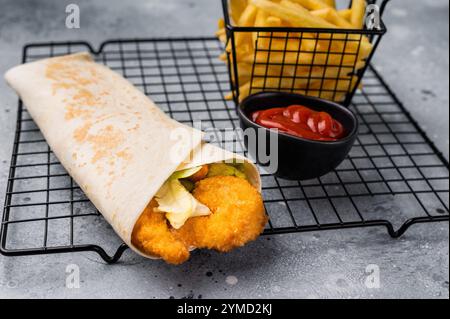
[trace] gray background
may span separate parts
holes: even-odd
[[[404,237],[397,241],[391,240],[382,229],[338,231],[262,238],[244,248],[226,255],[206,252],[195,252],[190,262],[180,267],[169,266],[159,261],[147,261],[129,252],[125,254],[124,263],[112,266],[104,265],[95,254],[87,253],[66,255],[8,258],[0,256],[0,297],[7,298],[29,297],[39,298],[60,297],[167,298],[171,297],[216,298],[221,297],[250,298],[254,297],[271,298],[449,298],[449,231],[447,223],[440,224],[416,226]],[[92,1],[20,0],[0,0],[0,74],[20,62],[21,48],[25,43],[54,40],[88,40],[95,46],[107,39],[125,37],[207,36],[214,34],[217,19],[221,14],[219,0],[137,0],[133,1],[105,0]],[[390,30],[379,49],[375,64],[391,86],[447,158],[449,150],[448,53],[449,2],[445,0],[393,0],[385,19]],[[0,203],[3,201],[14,131],[17,97],[0,80]],[[65,28],[65,6],[70,3],[77,3],[81,8],[81,30],[69,30]],[[379,265],[381,273],[381,289],[368,289],[364,284],[366,267],[370,264]],[[79,265],[81,273],[81,289],[66,289],[66,268],[69,263]],[[232,275],[239,280],[232,286],[226,278]]]

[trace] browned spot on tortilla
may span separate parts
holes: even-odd
[[[63,91],[65,96],[63,101],[65,109],[65,121],[80,119],[82,124],[74,130],[73,137],[76,142],[88,145],[92,150],[91,164],[96,164],[97,171],[104,172],[106,163],[114,167],[117,159],[121,159],[125,161],[132,159],[128,149],[123,149],[122,145],[126,139],[126,132],[111,125],[97,129],[98,125],[110,118],[117,116],[125,118],[130,115],[136,117],[142,116],[139,112],[130,113],[111,113],[101,116],[95,116],[95,114],[101,115],[96,110],[106,104],[104,97],[111,95],[111,92],[98,86],[99,82],[108,80],[102,78],[102,73],[96,69],[95,65],[88,56],[72,55],[51,60],[47,65],[45,76],[52,82],[53,94]],[[73,152],[72,156],[75,161],[81,156]],[[128,129],[130,131],[139,129],[139,123],[133,127]],[[120,105],[132,109],[131,106],[124,104],[118,101]],[[87,165],[87,163],[82,163],[80,167]]]
[[[87,140],[91,145],[94,151],[94,155],[91,161],[94,163],[104,158],[112,156],[114,151],[124,142],[125,136],[123,132],[119,129],[115,128],[111,125],[108,126],[100,130],[97,134],[88,136]]]
[[[73,98],[76,101],[80,104],[89,106],[93,106],[96,105],[97,101],[98,101],[92,93],[92,92],[86,89],[83,88],[78,90],[77,94],[74,95]]]
[[[96,121],[93,123],[98,124],[107,120],[113,118],[117,116],[116,114],[108,114],[106,115],[105,115],[98,117]]]
[[[89,133],[93,125],[89,121],[75,130],[74,135],[75,142],[82,143],[88,142],[94,153],[90,163],[96,163],[100,160],[106,158],[110,158],[109,163],[112,167],[115,163],[113,159],[114,155],[128,160],[130,156],[126,150],[120,152],[116,152],[117,148],[121,146],[125,139],[124,133],[120,130],[109,125],[95,133]]]
[[[52,84],[52,94],[55,95],[59,90],[63,89],[67,90],[71,88],[73,86],[69,83],[60,82]]]
[[[131,159],[131,155],[128,150],[128,149],[121,151],[117,153],[116,152],[116,156],[127,161],[129,161]]]
[[[70,97],[63,100],[66,109],[65,120],[72,120],[80,117],[87,119],[91,117],[93,111],[92,108],[102,106],[101,98],[96,98],[91,87],[98,83],[100,76],[96,70],[93,63],[84,63],[87,61],[91,61],[88,55],[70,55],[51,60],[47,65],[45,76],[52,81],[53,96],[59,91],[64,90]]]
[[[70,104],[66,106],[65,120],[70,120],[81,117],[87,119],[93,114],[94,110],[84,109],[78,106],[71,104]]]
[[[75,130],[73,136],[75,140],[76,141],[80,143],[85,141],[87,139],[90,128],[91,130],[92,124],[89,122],[86,123]]]
[[[89,84],[95,83],[96,78],[97,74],[93,75],[92,73],[83,75],[82,73],[76,64],[70,62],[76,61],[76,57],[69,56],[65,56],[54,60],[50,62],[47,66],[46,73],[46,77],[51,80],[55,81],[57,85],[56,88],[64,89],[71,88],[76,88],[80,86],[85,86]],[[91,71],[96,71],[92,67],[88,69]]]

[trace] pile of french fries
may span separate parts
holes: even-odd
[[[225,23],[221,18],[217,35],[226,45],[226,50],[220,59],[231,63],[232,77],[235,87],[239,86],[239,101],[250,95],[261,91],[286,91],[319,97],[340,102],[344,101],[348,93],[354,89],[357,82],[356,71],[364,67],[373,47],[367,38],[361,34],[313,32],[235,32],[234,44],[235,54],[232,54],[233,43],[227,39]],[[367,5],[366,0],[353,0],[350,9],[337,10],[335,0],[229,0],[229,8],[232,25],[242,27],[290,27],[332,29],[362,29]],[[237,67],[237,80],[234,69],[235,63]],[[233,93],[226,97],[232,99]]]

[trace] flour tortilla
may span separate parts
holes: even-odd
[[[177,170],[233,159],[239,159],[245,162],[245,169],[251,183],[260,190],[261,186],[260,177],[256,167],[248,160],[238,155],[202,142],[203,133],[173,120],[167,116],[146,96],[123,77],[104,66],[95,63],[89,53],[79,53],[66,56],[42,60],[15,67],[6,73],[5,78],[8,83],[19,95],[53,151],[61,163],[87,196],[126,244],[139,254],[149,258],[132,245],[131,236],[135,224],[145,208],[165,181]]]

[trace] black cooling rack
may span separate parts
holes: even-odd
[[[352,108],[358,115],[361,125],[360,136],[348,159],[334,172],[322,178],[304,182],[284,181],[262,171],[264,199],[270,222],[264,234],[269,235],[287,233],[363,227],[385,227],[392,238],[401,237],[412,224],[449,221],[449,164],[427,137],[375,70],[370,66],[364,80],[364,90],[354,96]],[[17,125],[1,230],[1,253],[10,256],[88,251],[95,251],[108,263],[117,262],[127,247],[117,237],[57,160],[24,107],[19,103]],[[85,42],[32,44],[24,48],[23,61],[28,62],[43,58],[87,50],[94,54],[97,60],[125,76],[149,96],[174,119],[187,124],[202,120],[202,129],[231,130],[239,126],[233,102],[224,100],[230,88],[227,66],[217,59],[224,48],[215,38],[185,38],[181,39],[136,40],[109,41],[102,44],[98,51]],[[225,137],[214,142],[226,148],[231,145]],[[241,141],[234,136],[238,143],[238,152],[246,153]]]

